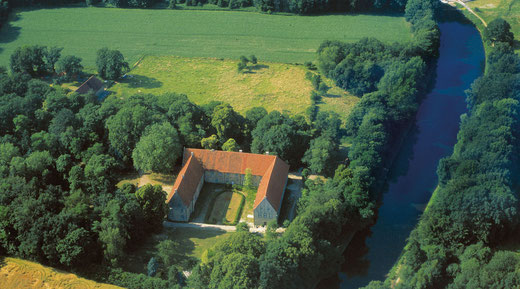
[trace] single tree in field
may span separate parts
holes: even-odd
[[[61,53],[63,49],[62,47],[50,47],[49,49],[48,47],[45,55],[45,59],[47,63],[49,72],[53,73],[54,71],[55,73],[55,65],[61,57]]]
[[[170,173],[173,169],[175,163],[180,156],[182,146],[181,146],[178,134],[174,127],[168,122],[164,122],[160,124],[154,124],[146,128],[144,134],[140,139],[132,153],[133,162],[136,169],[148,172]]]
[[[249,60],[251,60],[249,61],[253,64],[257,64],[258,60],[256,56],[255,55],[251,55]]]
[[[239,151],[240,148],[236,141],[232,138],[229,138],[222,146],[222,150],[227,151],[235,152]]]
[[[102,78],[106,79],[115,80],[122,76],[129,68],[129,64],[125,60],[123,54],[118,50],[110,50],[107,48],[103,48],[97,51],[97,55],[96,64],[98,72]]]
[[[484,40],[493,44],[496,42],[503,42],[508,43],[512,46],[514,39],[514,35],[511,31],[511,27],[509,23],[501,18],[497,18],[490,22],[488,26],[484,30],[483,34]]]
[[[142,215],[144,222],[149,225],[152,231],[158,231],[162,227],[162,223],[166,214],[167,210],[166,201],[166,195],[161,186],[159,185],[155,185],[147,184],[138,190],[135,195],[139,204],[140,204],[143,215]]]
[[[242,62],[240,62],[237,64],[237,68],[238,72],[242,72],[245,68],[246,69],[247,66],[248,65]]]
[[[179,262],[180,257],[179,250],[179,244],[172,240],[167,240],[169,239],[162,241],[157,245],[157,255],[158,257],[161,261],[164,267],[167,268],[174,265]]]
[[[78,75],[82,73],[83,66],[81,64],[82,59],[78,57],[69,55],[62,58],[56,63],[56,72],[65,74],[65,78],[69,80],[75,75]]]

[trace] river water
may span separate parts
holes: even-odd
[[[377,223],[369,229],[356,235],[344,254],[346,260],[337,276],[335,276],[320,283],[319,288],[335,288],[348,289],[366,286],[371,280],[384,280],[386,275],[399,257],[411,232],[437,184],[436,168],[440,159],[452,153],[460,123],[460,115],[466,112],[465,91],[477,77],[481,75],[484,65],[485,56],[479,32],[470,24],[455,21],[440,23],[441,37],[440,55],[437,62],[435,86],[423,101],[418,111],[416,124],[407,137],[401,151],[398,155],[390,176],[388,190],[383,196],[383,203],[379,209]]]

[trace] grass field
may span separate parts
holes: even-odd
[[[137,250],[128,254],[127,260],[124,264],[124,269],[136,273],[147,274],[146,267],[151,257],[155,256],[157,251],[156,247],[159,242],[163,240],[170,239],[178,243],[177,252],[179,255],[178,260],[186,271],[190,269],[189,264],[193,264],[197,259],[201,259],[204,252],[214,246],[217,241],[228,237],[234,233],[217,230],[204,230],[192,228],[164,228],[162,234],[154,235],[150,236],[144,244],[140,246]]]
[[[128,77],[112,87],[111,91],[115,92],[114,97],[126,96],[134,94],[145,93],[161,94],[167,92],[185,93],[194,103],[203,104],[213,100],[228,102],[238,111],[242,113],[254,106],[263,106],[269,111],[276,109],[281,111],[285,110],[292,113],[303,113],[310,104],[311,83],[305,77],[306,69],[300,65],[266,62],[260,59],[259,64],[249,73],[237,73],[237,60],[223,60],[212,58],[189,58],[169,56],[147,56],[130,72]],[[349,112],[359,99],[336,87],[332,87],[327,95],[319,105],[322,109],[335,111],[343,115]]]
[[[467,6],[468,5],[488,23],[496,18],[500,17],[504,19],[510,23],[516,40],[520,40],[520,0],[476,0],[474,1],[467,2]],[[520,46],[518,43],[515,46],[516,51],[520,49]]]
[[[161,185],[163,189],[166,193],[170,193],[173,187],[174,182],[176,177],[173,175],[154,173],[148,174],[144,174],[140,175],[140,174],[135,173],[133,174],[125,175],[120,177],[120,181],[118,182],[117,187],[121,187],[125,184],[132,184],[138,188],[139,188],[147,184],[157,185]]]
[[[9,57],[16,47],[33,44],[65,47],[63,55],[72,54],[83,58],[83,64],[88,68],[94,68],[96,51],[104,46],[121,50],[132,66],[142,55],[172,55],[190,57],[213,57],[237,59],[241,55],[256,54],[261,60],[288,63],[301,62],[314,59],[316,49],[324,39],[334,39],[352,42],[364,37],[376,37],[386,42],[405,41],[411,39],[409,26],[402,17],[371,15],[359,15],[297,16],[271,15],[247,12],[227,11],[198,11],[155,9],[131,9],[70,7],[66,8],[23,10],[15,10],[11,15],[11,21],[3,27],[0,33],[0,65],[8,65]]]
[[[7,258],[1,257],[0,266],[0,288],[5,289],[21,289],[59,288],[76,289],[113,289],[122,288],[113,285],[105,284],[81,278],[74,274],[64,272],[32,262],[20,259],[12,258]]]

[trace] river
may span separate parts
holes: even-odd
[[[418,111],[416,123],[408,136],[394,164],[389,180],[388,189],[383,196],[382,204],[378,212],[378,219],[375,225],[363,232],[358,232],[344,254],[346,260],[337,276],[322,281],[318,288],[335,288],[348,289],[366,286],[371,280],[384,280],[388,272],[398,259],[410,233],[415,226],[433,191],[437,185],[436,169],[440,159],[452,153],[460,123],[460,115],[466,112],[465,91],[483,71],[485,56],[480,34],[474,26],[470,24],[452,20],[440,23],[441,37],[440,55],[437,62],[435,86],[423,101]]]

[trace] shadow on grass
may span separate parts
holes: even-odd
[[[226,190],[214,196],[208,208],[205,221],[210,224],[222,224],[225,219],[227,211],[229,207],[233,194],[233,190]]]
[[[198,256],[207,249],[212,247],[216,242],[215,238],[228,232],[218,229],[182,228],[164,228],[161,234],[150,235],[145,242],[132,251],[127,253],[126,260],[123,265],[123,269],[130,272],[147,274],[147,265],[151,257],[158,258],[158,252],[157,247],[160,242],[167,240],[173,240],[176,244],[176,249],[174,253],[174,257],[177,264],[181,266],[184,270],[190,270],[199,261]],[[198,247],[199,252],[195,252]]]
[[[520,41],[515,39],[514,41],[513,39],[513,48],[516,52],[516,50],[520,50]]]
[[[162,87],[163,83],[154,78],[146,77],[148,76],[138,75],[129,75],[129,76],[122,80],[121,83],[125,83],[128,84],[129,88],[145,88],[149,89]]]

